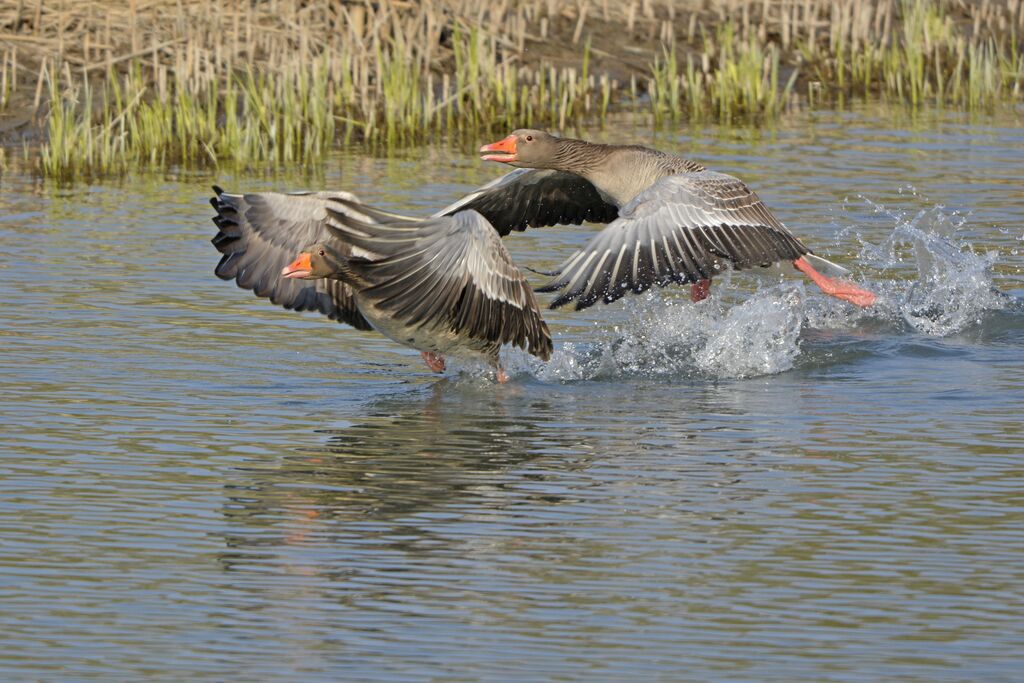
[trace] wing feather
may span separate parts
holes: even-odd
[[[406,234],[396,239],[392,224],[373,224],[354,218],[352,214],[360,212],[360,205],[349,203],[350,212],[332,212],[329,230],[337,237],[371,251],[376,257],[350,264],[368,284],[359,294],[407,326],[447,331],[496,347],[507,343],[516,345],[545,360],[549,358],[552,351],[552,341],[535,296],[523,274],[515,265],[493,226],[476,210],[462,210],[450,216],[440,216],[403,224]]]
[[[364,330],[371,328],[356,307],[352,290],[346,284],[333,280],[315,280],[309,281],[282,278],[280,273],[302,249],[326,238],[327,208],[343,200],[354,200],[354,196],[345,192],[231,194],[215,186],[216,196],[210,200],[217,213],[213,220],[219,232],[210,240],[222,255],[214,273],[221,279],[234,280],[239,286],[288,309],[317,311],[330,318]]]
[[[449,216],[464,210],[476,210],[503,236],[513,231],[522,231],[529,227],[539,227],[560,224],[579,224],[583,222],[608,223],[618,216],[618,208],[605,201],[592,183],[578,175],[561,171],[523,168],[514,170],[498,178],[434,214],[433,217]]]
[[[551,306],[556,307],[575,300],[577,310],[599,301],[612,302],[628,291],[641,292],[651,287],[709,279],[729,266],[740,269],[794,259],[810,252],[767,208],[749,188],[735,177],[704,170],[664,177],[621,208],[617,218],[562,264],[552,280],[537,291],[560,291]]]

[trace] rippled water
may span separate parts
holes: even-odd
[[[180,174],[59,190],[10,174],[0,179],[1,411],[5,435],[0,471],[0,678],[7,680],[624,680],[1017,680],[1024,663],[1024,309],[1024,136],[1019,115],[970,120],[954,115],[903,116],[866,110],[809,116],[771,134],[703,129],[658,134],[627,128],[602,135],[673,149],[743,178],[817,251],[844,263],[882,299],[869,313],[827,299],[792,274],[726,277],[700,305],[670,289],[607,307],[549,314],[557,352],[549,365],[510,353],[511,384],[496,387],[477,368],[458,365],[442,379],[426,372],[417,355],[376,336],[277,308],[215,278],[207,186],[213,179],[230,188],[301,187],[303,180]],[[316,184],[349,189],[390,209],[427,212],[500,172],[463,150],[430,147],[382,159],[341,152]],[[520,262],[548,269],[588,237],[587,229],[554,228],[513,235],[506,241]]]

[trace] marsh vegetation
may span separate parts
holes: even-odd
[[[883,98],[915,108],[936,105],[980,112],[1021,103],[1024,80],[1024,3],[1014,0],[967,3],[951,0],[712,0],[700,3],[677,0],[579,0],[570,4],[544,0],[430,0],[420,3],[309,3],[287,0],[252,3],[218,3],[202,0],[140,4],[93,1],[58,3],[18,0],[0,8],[0,135],[8,147],[0,161],[18,154],[45,176],[68,179],[117,173],[139,165],[315,165],[335,142],[394,147],[447,137],[476,137],[526,125],[570,130],[577,125],[600,125],[615,110],[647,111],[656,125],[689,120],[765,123],[798,109],[844,107],[853,99]]]

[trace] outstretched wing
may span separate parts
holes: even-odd
[[[536,298],[526,279],[513,262],[496,231],[482,215],[475,211],[460,211],[451,216],[388,222],[388,216],[357,204],[346,203],[353,211],[342,213],[329,208],[332,220],[327,229],[340,240],[379,256],[371,260],[352,262],[351,266],[368,285],[359,292],[408,327],[432,327],[445,326],[455,334],[498,344],[514,344],[545,360],[551,356],[552,342],[548,327],[542,318]],[[363,213],[376,223],[365,222],[353,217],[353,213]]]
[[[664,177],[621,208],[619,218],[606,227],[558,268],[558,276],[537,291],[563,291],[550,305],[555,308],[575,299],[577,311],[600,300],[609,303],[629,292],[641,292],[655,285],[700,281],[721,272],[728,265],[741,269],[797,258],[809,251],[767,208],[745,184],[732,176],[710,171]]]
[[[302,249],[330,237],[325,228],[328,206],[334,206],[340,211],[349,211],[339,200],[354,200],[355,196],[345,192],[230,194],[215,186],[216,197],[210,200],[218,215],[212,219],[220,230],[211,241],[223,256],[215,269],[215,274],[223,280],[235,280],[237,285],[288,309],[317,311],[331,318],[363,330],[372,329],[356,307],[352,290],[342,282],[328,279],[312,280],[288,279],[281,277],[281,272]]]
[[[449,216],[461,211],[476,210],[503,236],[514,230],[522,231],[529,227],[539,227],[560,224],[579,224],[585,221],[608,223],[618,216],[618,208],[603,200],[594,185],[580,176],[562,171],[523,168],[514,170],[494,180],[456,202],[435,213],[433,217]]]

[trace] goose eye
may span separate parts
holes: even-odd
[[[321,249],[318,251],[318,255],[321,256],[325,256],[325,250]]]
[[[533,140],[533,139],[532,135],[528,135],[527,137],[526,135],[526,141],[528,142]]]

